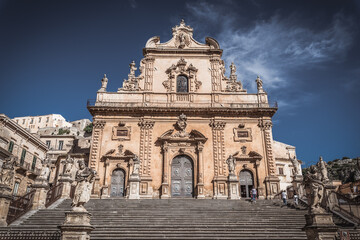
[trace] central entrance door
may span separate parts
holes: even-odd
[[[125,177],[125,172],[121,169],[115,169],[112,174],[111,181],[111,191],[110,196],[113,197],[123,197],[124,195]]]
[[[192,161],[188,156],[184,155],[180,155],[180,156],[175,157],[172,162],[171,175],[171,193],[172,197],[193,197],[193,166]]]
[[[252,188],[253,188],[254,184],[253,180],[253,176],[251,172],[247,170],[242,170],[240,173],[239,177],[240,181],[240,189],[241,197],[248,198],[250,197],[250,193]]]

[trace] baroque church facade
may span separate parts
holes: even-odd
[[[280,192],[280,181],[273,149],[272,118],[278,107],[269,103],[267,94],[262,87],[262,79],[256,77],[257,93],[248,93],[237,79],[235,64],[230,64],[230,77],[225,76],[225,62],[221,59],[223,51],[215,39],[207,37],[204,45],[193,39],[193,29],[182,21],[172,29],[173,38],[162,44],[159,37],[153,37],[148,40],[143,51],[144,58],[140,62],[139,70],[140,74],[136,75],[137,68],[134,61],[130,65],[130,73],[117,92],[107,92],[108,79],[104,75],[101,88],[97,91],[96,101],[88,104],[88,109],[92,115],[94,125],[88,166],[95,169],[97,173],[92,192],[93,198],[125,197],[130,195],[131,174],[137,172],[139,176],[135,191],[139,198],[206,198],[225,199],[231,196],[248,197],[252,187],[257,188],[259,198],[271,198]],[[139,165],[134,161],[138,159]]]

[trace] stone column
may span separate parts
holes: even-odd
[[[32,186],[35,190],[35,192],[33,200],[32,210],[40,209],[44,209],[47,207],[45,207],[47,195],[47,193],[49,189],[49,185],[47,181],[47,179],[39,178],[40,179],[36,179],[34,184]]]
[[[197,193],[197,198],[199,199],[203,199],[205,198],[204,191],[204,171],[203,152],[203,147],[204,149],[203,143],[201,143],[199,142],[197,146],[198,158],[198,174]]]
[[[13,197],[12,196],[12,187],[11,189],[8,185],[0,184],[0,223],[0,227],[6,227],[7,225],[7,217],[9,209],[10,204]]]
[[[168,149],[167,142],[165,141],[162,147],[163,155],[163,177],[162,186],[161,199],[166,199],[170,198],[169,188],[168,177],[169,170],[168,169],[169,165],[168,154]]]
[[[239,181],[236,175],[234,174],[229,174],[228,181],[228,199],[235,200],[237,200],[241,198],[239,192]]]

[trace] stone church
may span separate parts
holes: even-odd
[[[143,49],[144,57],[137,68],[135,62],[130,63],[130,72],[117,92],[107,92],[108,79],[104,75],[101,88],[97,91],[96,102],[88,102],[88,109],[93,117],[94,125],[88,166],[95,169],[97,173],[92,192],[92,198],[129,197],[133,191],[141,198],[192,198],[236,199],[249,196],[250,191],[254,186],[258,191],[259,198],[271,198],[280,192],[280,180],[273,148],[272,119],[277,110],[276,104],[270,104],[261,79],[256,77],[257,93],[248,93],[237,78],[235,64],[230,64],[230,75],[225,77],[225,64],[221,57],[223,51],[215,39],[207,37],[204,44],[193,39],[193,29],[182,21],[179,25],[172,28],[173,38],[163,44],[158,36],[150,38]],[[133,190],[131,186],[131,175],[139,175]],[[289,160],[286,164],[291,167],[290,155]]]

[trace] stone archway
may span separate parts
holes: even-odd
[[[111,181],[111,188],[110,197],[123,197],[125,194],[124,190],[125,188],[125,172],[123,169],[117,168],[112,172]]]
[[[252,172],[248,170],[242,170],[239,175],[240,187],[240,191],[241,197],[248,198],[250,197],[250,192],[254,185],[254,180]]]
[[[180,197],[182,198],[193,197],[194,188],[193,167],[193,163],[191,158],[185,155],[178,155],[172,160],[171,169],[171,196],[174,197]]]

